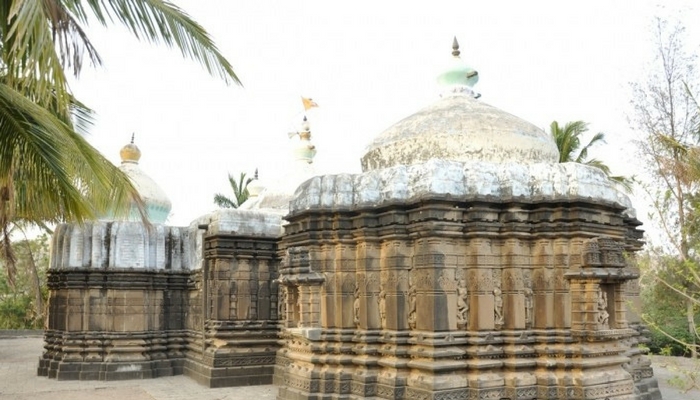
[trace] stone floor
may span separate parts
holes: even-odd
[[[226,400],[241,399],[270,400],[276,398],[277,388],[272,385],[249,387],[210,389],[196,383],[187,377],[179,376],[145,380],[115,381],[59,381],[37,376],[36,371],[43,344],[41,336],[31,332],[17,332],[10,334],[0,332],[0,400],[86,400],[98,398],[102,400],[172,400],[183,399]],[[664,400],[700,400],[700,388],[696,387],[686,392],[675,388],[668,382],[681,378],[694,371],[696,376],[700,376],[700,363],[693,363],[687,360],[670,357],[654,357],[655,373],[658,377]]]

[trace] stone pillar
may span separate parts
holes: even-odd
[[[531,262],[529,250],[520,240],[512,239],[507,239],[503,251],[503,284],[502,288],[504,301],[503,311],[504,321],[504,329],[512,330],[525,329],[526,325],[524,283],[522,269],[530,266]]]
[[[580,252],[576,248],[570,249],[568,239],[557,239],[553,241],[554,255],[553,285],[554,307],[553,311],[554,327],[558,329],[569,329],[571,326],[571,295],[569,287],[569,282],[564,278],[565,274],[569,269],[569,256],[572,251],[576,253]]]
[[[546,329],[554,327],[554,268],[540,268],[533,271],[534,310],[534,329]]]

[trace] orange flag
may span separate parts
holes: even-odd
[[[311,108],[315,107],[319,107],[319,105],[310,98],[306,98],[302,96],[301,98],[305,110],[309,110]]]

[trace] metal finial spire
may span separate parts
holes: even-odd
[[[134,144],[134,141],[135,133],[132,132],[131,142],[129,143]]]
[[[453,48],[452,55],[456,57],[460,55],[459,46],[459,44],[455,36],[453,39],[452,50]]]

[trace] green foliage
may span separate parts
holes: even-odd
[[[231,198],[219,193],[215,194],[214,199],[214,203],[221,208],[237,208],[247,200],[249,196],[249,192],[247,188],[248,184],[254,180],[253,178],[246,178],[246,173],[241,172],[238,180],[230,174],[228,174],[228,181],[235,197]]]
[[[9,285],[5,272],[0,273],[0,329],[42,329],[44,319],[44,307],[48,294],[46,286],[46,275],[49,264],[49,251],[48,236],[44,234],[34,239],[18,241],[14,245],[17,262],[17,273],[14,286]],[[37,305],[35,281],[32,270],[32,260],[36,267],[40,288],[41,304]],[[6,268],[6,263],[0,263],[1,268]]]
[[[682,356],[690,356],[693,336],[689,331],[686,315],[687,297],[680,291],[684,281],[681,273],[687,267],[673,257],[667,256],[658,256],[651,253],[646,253],[639,256],[639,264],[642,276],[641,281],[642,317],[650,329],[650,342],[647,344],[651,353],[663,355]]]
[[[0,294],[0,329],[37,329],[42,327],[43,321],[34,314],[32,306],[32,296],[27,294]]]
[[[600,169],[611,180],[620,186],[628,192],[632,191],[632,179],[621,176],[612,176],[609,166],[597,159],[589,159],[588,154],[589,150],[598,143],[605,143],[605,133],[597,133],[589,140],[587,144],[582,145],[582,139],[584,135],[588,130],[588,123],[581,121],[577,121],[567,122],[562,128],[557,121],[553,121],[550,126],[550,133],[556,144],[559,152],[559,163],[573,162],[588,165]]]

